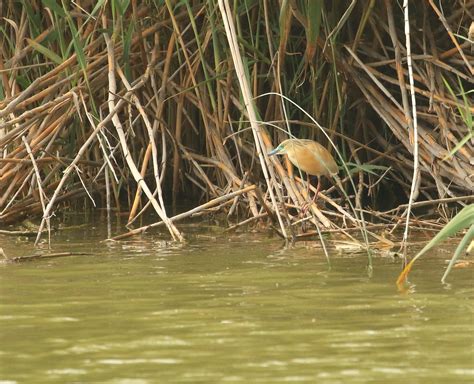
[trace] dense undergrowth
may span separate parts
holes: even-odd
[[[16,223],[27,217],[42,217],[42,229],[56,210],[101,206],[129,212],[129,222],[153,210],[160,218],[155,226],[165,225],[174,239],[184,238],[176,223],[193,214],[218,211],[239,219],[242,225],[270,219],[283,237],[302,236],[300,222],[307,221],[319,232],[350,231],[352,227],[365,226],[365,231],[394,230],[403,224],[414,173],[414,136],[417,131],[418,179],[413,192],[415,217],[411,225],[437,230],[463,205],[472,201],[473,180],[472,99],[473,67],[472,44],[467,35],[474,11],[472,2],[444,1],[443,8],[431,1],[410,2],[410,38],[417,117],[415,126],[412,111],[403,10],[393,1],[241,1],[237,2],[215,1],[82,1],[24,1],[2,2],[0,32],[0,224]],[[265,152],[290,135],[314,139],[329,147],[329,138],[340,151],[341,185],[347,196],[328,180],[316,207],[300,211],[307,200],[305,180],[286,163],[267,159]],[[185,201],[197,207],[175,216],[173,208]],[[227,20],[224,9],[232,16]]]

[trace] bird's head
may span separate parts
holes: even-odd
[[[272,150],[269,153],[268,151],[268,156],[270,156],[282,154],[286,154],[288,151],[288,147],[290,143],[290,141],[289,140],[285,140]]]

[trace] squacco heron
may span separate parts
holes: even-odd
[[[338,167],[333,157],[327,149],[316,141],[305,139],[287,139],[278,145],[278,146],[268,153],[269,156],[280,154],[286,154],[293,165],[297,167],[308,175],[308,188],[309,186],[309,175],[317,176],[318,182],[316,192],[312,202],[316,201],[320,188],[320,176],[330,176],[338,174]]]

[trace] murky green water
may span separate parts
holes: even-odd
[[[103,243],[104,233],[96,228],[54,236],[54,251],[83,251],[92,255],[60,258],[0,266],[0,383],[221,383],[225,382],[256,383],[297,382],[326,383],[474,383],[473,289],[472,268],[453,270],[450,287],[440,285],[439,280],[449,253],[432,254],[419,263],[411,276],[413,292],[402,295],[393,284],[401,265],[387,258],[376,258],[374,275],[369,279],[365,271],[365,255],[333,255],[330,271],[324,257],[307,244],[284,250],[279,240],[254,235],[201,237],[184,246],[166,244],[153,235],[118,243]],[[34,252],[31,241],[0,237],[0,244],[10,257]]]

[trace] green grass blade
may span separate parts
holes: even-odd
[[[202,69],[205,77],[207,81],[206,82],[208,93],[212,108],[215,112],[216,108],[216,102],[214,92],[210,81],[210,77],[207,70],[206,65],[205,66],[206,61],[202,47],[202,44],[194,16],[192,12],[192,8],[189,2],[186,0],[183,2],[186,8],[194,34],[198,50],[199,55],[202,63]]]
[[[452,157],[456,152],[466,144],[469,140],[473,138],[473,133],[472,131],[466,135],[448,154],[444,157],[443,157],[442,161],[445,161]]]
[[[94,7],[92,11],[88,16],[85,23],[88,23],[90,19],[94,17],[94,16],[104,4],[107,1],[105,0],[99,0],[95,6]]]
[[[33,10],[32,6],[30,1],[28,1],[22,0],[21,3],[27,14],[27,18],[29,26],[31,32],[30,37],[35,38],[41,33],[41,14]]]
[[[49,8],[52,12],[62,17],[64,17],[66,16],[65,12],[61,6],[54,0],[42,0],[42,2],[44,6]]]
[[[87,71],[87,66],[86,57],[84,51],[83,45],[80,39],[80,35],[73,21],[71,14],[67,11],[66,6],[63,0],[63,9],[65,13],[65,17],[71,32],[72,38],[72,43],[80,66],[83,72],[86,82],[88,82]]]
[[[306,34],[307,42],[306,47],[305,58],[308,63],[311,62],[315,54],[317,45],[317,40],[319,35],[321,23],[321,17],[322,13],[323,1],[319,0],[307,0],[306,5],[307,26],[306,30]]]
[[[132,42],[133,33],[135,29],[135,22],[131,21],[126,31],[122,36],[123,46],[123,55],[124,69],[125,75],[130,81],[132,72],[131,73],[130,53]]]
[[[470,229],[469,230],[465,235],[461,241],[456,249],[454,254],[441,280],[442,283],[445,283],[447,277],[455,263],[461,254],[462,251],[469,243],[474,237],[474,225],[471,225]]]
[[[404,282],[414,263],[418,259],[429,250],[445,239],[455,234],[461,230],[469,227],[474,224],[474,204],[465,207],[435,236],[410,262],[404,269],[397,279],[398,286]]]
[[[287,42],[288,42],[291,25],[291,8],[288,0],[283,0],[280,8],[279,23],[279,35],[280,33],[279,40],[280,38],[279,45],[279,55],[283,58],[286,51]],[[279,64],[282,65],[282,63]]]
[[[351,175],[356,173],[362,170],[363,172],[377,176],[378,174],[374,171],[386,171],[389,167],[379,165],[365,164],[359,164],[350,162],[346,162],[346,164],[349,168],[349,171]]]
[[[464,103],[465,115],[463,116],[464,120],[464,121],[472,133],[473,125],[473,118],[471,110],[470,111],[471,104],[470,100],[467,97],[468,92],[467,91],[466,93],[464,89],[460,78],[458,75],[458,83],[461,91],[461,95],[463,99]],[[473,91],[471,90],[469,93]]]
[[[52,51],[41,44],[38,43],[31,39],[27,38],[27,43],[34,49],[43,55],[50,60],[59,65],[63,62],[63,59],[58,55]]]
[[[457,108],[462,119],[469,128],[472,129],[472,115],[470,111],[470,104],[462,87],[462,83],[460,83],[461,91],[461,93],[463,97],[464,105],[459,102],[457,104]],[[453,98],[457,100],[456,94],[453,89],[448,82],[443,76],[442,78],[444,83],[446,87],[452,96]],[[457,81],[460,81],[459,77]]]
[[[130,0],[125,0],[119,1],[121,0],[117,1],[116,2],[116,7],[121,17],[122,15],[122,18],[125,14],[130,4]]]

